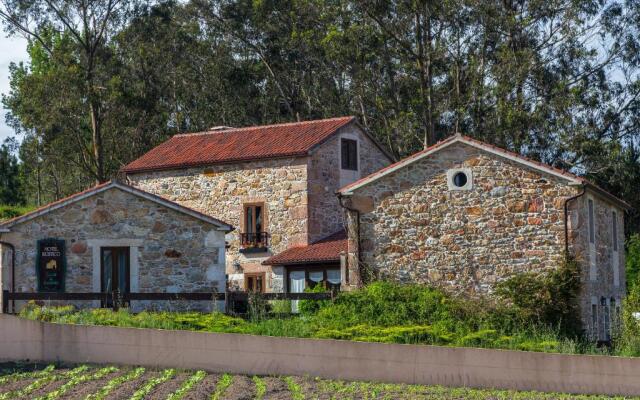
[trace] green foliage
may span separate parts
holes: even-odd
[[[255,400],[260,400],[265,396],[267,389],[265,381],[261,378],[257,376],[253,376],[252,381],[254,382],[256,394],[255,395]]]
[[[61,397],[72,388],[86,382],[92,381],[100,379],[109,374],[118,371],[118,368],[112,366],[103,368],[93,373],[81,374],[73,374],[68,377],[69,379],[59,387],[54,390],[33,400],[54,400]]]
[[[192,375],[186,380],[183,383],[178,390],[171,394],[166,400],[179,400],[183,398],[191,389],[206,377],[206,371],[198,371]]]
[[[17,217],[26,213],[33,210],[33,207],[23,206],[0,205],[0,221]]]
[[[84,400],[101,400],[105,398],[112,392],[117,388],[126,382],[134,380],[140,377],[145,372],[145,368],[140,367],[135,369],[124,375],[118,376],[114,378],[109,381],[101,388],[95,393],[88,395]]]
[[[8,138],[0,147],[0,204],[16,205],[23,204],[25,200],[22,191],[19,166],[17,157],[13,153],[13,149],[12,142]],[[0,219],[2,219],[2,215],[0,213]]]
[[[636,233],[629,238],[626,243],[627,252],[626,255],[626,276],[627,290],[631,291],[634,287],[640,283],[640,234]]]
[[[233,382],[233,377],[228,374],[224,374],[216,384],[215,392],[211,395],[211,400],[219,400],[224,399],[225,393],[228,388]]]
[[[291,395],[292,400],[304,400],[305,396],[300,385],[291,377],[283,377],[284,380],[287,385],[288,388]]]
[[[157,386],[173,378],[176,373],[176,369],[166,369],[158,376],[148,380],[144,385],[134,392],[130,400],[142,400]]]
[[[331,302],[331,300],[318,300],[320,301],[312,300],[300,300],[298,304],[298,310],[301,315],[306,316],[315,314],[322,308],[328,306]],[[321,285],[317,285],[313,288],[306,288],[304,292],[311,293],[323,293],[327,290]]]
[[[575,260],[565,260],[560,267],[542,275],[531,273],[518,274],[505,281],[498,284],[496,288],[496,295],[513,305],[517,316],[525,323],[541,324],[547,326],[558,327],[562,335],[578,338],[582,332],[578,301],[578,297],[581,289],[579,265]]]
[[[634,285],[623,302],[622,309],[621,334],[617,341],[616,346],[617,353],[626,356],[640,356],[640,285]]]

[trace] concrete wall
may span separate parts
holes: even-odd
[[[105,363],[198,369],[204,369],[209,371],[265,375],[309,375],[335,379],[377,381],[382,382],[547,391],[570,393],[621,395],[640,395],[640,359],[599,356],[583,356],[462,348],[351,342],[345,341],[280,338],[245,335],[48,324],[1,314],[0,319],[0,361],[24,360]]]

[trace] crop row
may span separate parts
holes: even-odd
[[[104,400],[120,390],[118,397],[133,400],[153,399],[164,400],[181,400],[196,397],[217,400],[240,396],[257,400],[269,398],[278,392],[278,397],[299,400],[323,398],[340,400],[355,399],[369,400],[390,399],[517,399],[525,400],[560,399],[609,399],[609,397],[596,397],[494,390],[454,389],[435,386],[427,386],[338,381],[313,378],[287,377],[248,377],[227,374],[211,376],[204,371],[184,372],[173,369],[157,370],[119,368],[111,366],[98,368],[82,365],[70,370],[60,370],[51,365],[39,371],[20,372],[0,377],[0,400],[18,399],[53,400],[70,397],[86,400]]]

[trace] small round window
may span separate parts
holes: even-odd
[[[464,187],[467,183],[468,179],[466,174],[463,172],[457,172],[453,177],[453,182],[455,186],[460,188]]]

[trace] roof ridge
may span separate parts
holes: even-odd
[[[356,116],[343,116],[341,117],[335,117],[324,119],[308,120],[304,121],[288,122],[273,124],[257,125],[241,127],[233,127],[229,129],[219,130],[208,130],[196,132],[184,133],[173,135],[173,137],[183,137],[203,135],[210,135],[222,133],[232,131],[236,131],[250,130],[262,128],[274,128],[286,126],[301,125],[307,125],[315,123],[319,123],[342,120],[349,121],[354,120]]]

